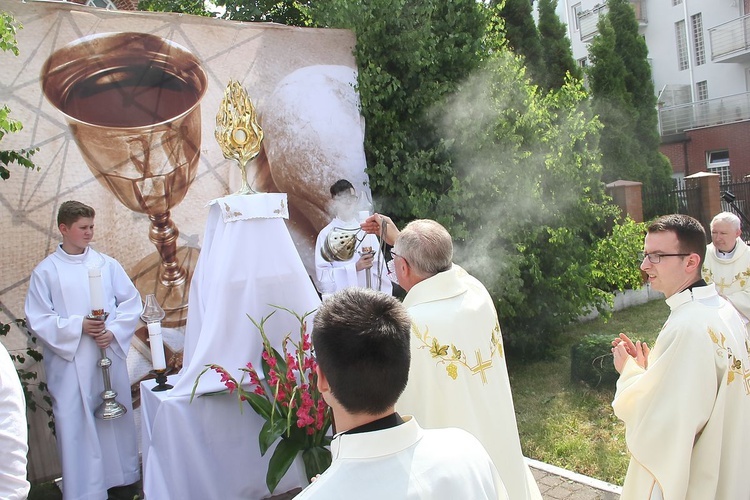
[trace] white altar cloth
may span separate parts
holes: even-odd
[[[151,392],[157,382],[151,379],[141,382],[143,486],[146,500],[186,500],[190,499],[251,500],[270,496],[265,483],[266,471],[273,449],[269,450],[264,457],[259,456],[258,435],[264,421],[246,403],[241,413],[235,394],[226,394],[196,397],[191,404],[188,397],[169,397],[172,391]],[[303,486],[304,472],[296,461],[274,491],[275,495]],[[171,375],[168,383],[175,385],[181,375]]]
[[[257,322],[275,310],[270,304],[286,307],[300,315],[318,308],[320,301],[313,284],[305,269],[283,219],[288,217],[285,193],[226,196],[211,202],[201,253],[191,282],[181,378],[171,393],[172,397],[190,396],[195,380],[206,364],[220,364],[239,380],[241,373],[238,369],[250,362],[259,369],[262,344],[258,330],[248,318],[248,314]],[[272,345],[278,349],[285,335],[291,333],[293,339],[299,339],[299,322],[289,313],[278,310],[266,324],[266,332]],[[197,393],[205,393],[224,389],[217,374],[209,371],[201,380]],[[312,331],[311,317],[308,332]]]

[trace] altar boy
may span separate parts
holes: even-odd
[[[108,489],[137,482],[140,476],[137,445],[126,359],[132,336],[138,323],[141,306],[139,293],[119,263],[111,257],[98,253],[88,246],[94,235],[94,209],[78,201],[66,201],[59,208],[57,221],[63,242],[35,268],[31,276],[25,308],[29,328],[41,341],[44,347],[44,363],[49,391],[52,397],[58,448],[63,470],[63,496],[65,500],[99,500],[108,498]],[[117,400],[127,408],[127,413],[115,420],[96,419],[93,413],[102,402],[103,380],[100,364],[101,349],[105,349],[112,363],[109,369],[112,387],[118,394]],[[91,307],[88,270],[92,268],[101,268],[105,310],[109,315],[105,321],[90,319]]]

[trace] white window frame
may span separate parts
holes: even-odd
[[[573,20],[573,27],[575,32],[580,31],[580,23],[579,16],[582,11],[581,3],[577,3],[571,7],[571,9]]]
[[[725,184],[731,182],[731,175],[729,150],[706,151],[706,158],[707,170],[712,173],[716,173],[720,175],[720,183]]]
[[[695,65],[698,66],[705,64],[706,62],[705,46],[703,30],[702,13],[699,13],[691,16],[691,23],[695,61]]]
[[[104,8],[107,10],[118,10],[116,6],[112,0],[86,0],[85,5],[100,8]],[[104,6],[98,4],[97,2],[104,3]]]
[[[681,71],[689,68],[689,58],[687,42],[687,34],[684,20],[681,20],[675,23],[675,30],[677,54],[678,70]]]

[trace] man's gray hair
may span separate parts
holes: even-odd
[[[447,270],[452,267],[453,251],[452,238],[446,229],[435,220],[421,219],[410,222],[399,235],[396,244],[398,254],[406,260],[416,273],[426,278]]]
[[[712,230],[715,223],[720,222],[726,222],[731,224],[734,230],[739,230],[741,227],[741,222],[738,216],[731,212],[721,212],[713,218],[710,225]]]

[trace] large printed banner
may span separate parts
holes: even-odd
[[[0,1],[0,10],[9,11],[23,26],[16,35],[20,54],[0,53],[0,103],[11,107],[11,116],[24,124],[24,130],[3,139],[0,149],[40,148],[33,160],[41,169],[35,172],[14,166],[10,180],[0,182],[0,197],[5,215],[0,220],[0,293],[2,322],[24,317],[23,304],[30,274],[35,265],[53,251],[60,239],[55,214],[61,202],[74,198],[97,209],[94,247],[118,259],[134,280],[140,279],[166,260],[191,267],[198,255],[210,200],[235,192],[241,183],[237,162],[225,159],[214,135],[217,113],[230,78],[240,82],[255,106],[264,137],[260,153],[249,166],[248,177],[256,190],[288,194],[290,217],[288,225],[301,256],[311,274],[315,236],[327,223],[328,187],[339,178],[348,178],[359,190],[367,186],[363,145],[364,127],[359,111],[352,33],[344,30],[305,29],[271,24],[238,23],[183,15],[109,11],[66,3]],[[19,335],[3,341],[10,350],[25,347],[25,339]],[[180,234],[170,255],[169,239],[176,227]]]

